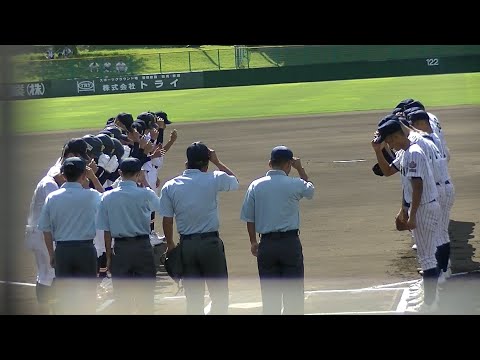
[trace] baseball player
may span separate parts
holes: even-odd
[[[398,215],[406,222],[406,227],[413,231],[417,245],[417,257],[423,272],[424,296],[422,302],[414,307],[412,311],[425,312],[433,312],[438,309],[437,286],[438,272],[436,254],[437,248],[438,228],[440,217],[440,205],[438,201],[438,192],[430,165],[426,155],[418,143],[412,143],[406,135],[400,122],[395,120],[389,120],[378,128],[378,138],[374,138],[371,143],[382,171],[387,174],[387,168],[398,166],[401,174],[401,178],[403,195],[409,207],[407,213],[402,206]],[[387,142],[391,148],[395,149],[399,154],[402,149],[400,162],[396,165],[388,165],[382,153],[383,142]]]
[[[409,113],[407,118],[414,127],[429,134],[428,136],[435,144],[440,151],[440,155],[436,160],[439,173],[436,179],[436,184],[439,191],[439,199],[441,211],[440,224],[441,228],[440,235],[442,238],[441,245],[438,250],[439,263],[440,269],[439,284],[443,283],[450,275],[448,264],[450,256],[450,240],[448,230],[450,219],[450,213],[454,203],[455,197],[455,189],[448,170],[448,162],[446,152],[440,139],[437,134],[433,131],[428,113],[423,110],[418,110]]]
[[[95,314],[96,293],[97,259],[93,241],[95,234],[95,216],[100,199],[100,193],[93,189],[85,189],[83,185],[87,177],[95,176],[92,170],[87,171],[87,164],[84,159],[77,157],[68,157],[62,164],[61,171],[67,182],[63,184],[61,188],[49,194],[42,209],[38,223],[38,229],[43,232],[45,242],[49,255],[50,265],[55,268],[57,297],[57,303],[62,309],[61,313],[86,314]],[[56,245],[54,250],[54,241]]]
[[[251,245],[251,252],[257,259],[261,288],[264,315],[281,315],[283,298],[283,314],[291,314],[304,315],[304,268],[303,253],[299,235],[299,201],[303,198],[312,199],[314,195],[314,187],[303,167],[299,158],[293,157],[293,152],[285,146],[278,146],[272,149],[269,165],[271,169],[265,176],[253,181],[246,192],[241,212],[241,219],[247,223],[247,229]],[[298,171],[299,177],[288,177],[292,167]],[[256,233],[261,235],[260,245],[257,240]]]
[[[183,270],[183,284],[185,291],[187,306],[187,314],[204,315],[204,306],[205,284],[206,282],[212,302],[211,314],[227,314],[229,305],[228,272],[224,244],[219,234],[218,203],[218,193],[224,191],[233,191],[239,189],[239,183],[234,173],[218,159],[216,152],[200,142],[195,142],[188,147],[186,153],[187,157],[186,168],[182,175],[166,182],[161,189],[160,206],[159,214],[163,217],[163,229],[167,244],[167,255],[175,246],[173,239],[173,220],[175,216],[177,229],[180,236],[180,242]],[[209,162],[217,166],[219,171],[208,172]]]

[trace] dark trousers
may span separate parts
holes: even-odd
[[[205,283],[206,283],[212,303],[210,313],[214,315],[227,314],[229,303],[228,274],[227,265],[223,241],[216,235],[205,237],[196,236],[186,239],[181,239],[182,245],[183,281],[182,281],[185,291],[187,307],[187,314],[196,315],[203,315],[205,303]]]
[[[151,215],[151,220],[150,227],[151,231],[154,231],[155,225],[155,212],[152,212]]]
[[[292,234],[293,235],[269,236],[262,236],[258,250],[257,259],[258,269],[260,280],[264,315],[281,315],[283,301],[283,314],[289,315],[293,314],[304,315],[304,267],[302,246],[298,235]]]
[[[153,251],[148,235],[136,238],[130,238],[122,240],[115,239],[114,248],[111,264],[112,283],[114,288],[115,302],[116,313],[123,314],[131,313],[134,306],[139,314],[154,314],[154,293],[156,277],[156,270]]]
[[[59,314],[96,314],[97,258],[96,251],[92,240],[85,241],[56,242],[55,257],[55,273],[56,277],[55,286],[56,298],[57,296],[56,311]]]

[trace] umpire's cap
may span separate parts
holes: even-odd
[[[63,156],[66,154],[70,153],[77,154],[85,159],[88,159],[87,151],[88,149],[87,143],[81,138],[72,138],[64,145],[63,152]]]
[[[80,175],[85,171],[86,167],[86,160],[79,157],[69,157],[63,161],[61,168],[62,173],[73,176],[78,175]]]
[[[88,134],[83,137],[83,139],[87,144],[88,148],[87,149],[93,156],[94,158],[98,159],[101,154],[102,154],[104,147],[104,146],[101,140],[90,134]]]
[[[123,172],[128,172],[133,173],[141,171],[142,166],[142,162],[138,159],[133,157],[127,157],[121,161],[119,165],[119,169]]]
[[[115,147],[111,137],[109,135],[100,133],[95,137],[99,139],[100,139],[104,146],[103,152],[107,155],[111,156],[113,154],[114,150]]]
[[[155,114],[156,116],[161,118],[163,119],[165,124],[169,124],[173,123],[168,119],[168,116],[166,112],[162,111],[157,111],[159,112],[155,112]]]
[[[281,145],[273,148],[271,154],[270,160],[275,161],[288,160],[292,160],[293,158],[293,153],[288,147]]]
[[[121,142],[115,138],[110,139],[113,141],[114,145],[114,155],[116,155],[118,160],[119,160],[123,157],[125,150]]]
[[[201,142],[194,142],[187,148],[186,153],[188,164],[194,166],[203,166],[207,165],[210,157],[210,152],[207,146]]]

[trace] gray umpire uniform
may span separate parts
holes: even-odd
[[[99,192],[93,189],[85,189],[78,181],[69,181],[68,174],[77,177],[85,173],[86,165],[85,160],[78,157],[64,159],[62,167],[62,172],[68,180],[59,189],[49,194],[42,209],[38,225],[38,229],[44,232],[45,242],[49,246],[45,233],[50,233],[56,245],[54,252],[54,263],[56,279],[56,288],[59,312],[66,313],[95,314],[96,294],[97,258],[93,240],[95,236],[95,217],[101,196]],[[49,251],[53,249],[51,242]]]
[[[154,295],[156,272],[153,250],[149,239],[150,227],[150,217],[152,211],[158,211],[160,206],[160,199],[152,189],[138,187],[136,181],[123,179],[116,188],[103,194],[98,213],[97,222],[97,229],[110,232],[111,236],[114,240],[114,247],[111,262],[111,271],[115,297],[117,303],[115,307],[123,312],[131,308],[133,296],[137,305],[137,311],[142,314],[154,314]],[[140,173],[142,164],[138,159],[129,157],[120,162],[120,170],[124,173]]]
[[[246,193],[241,211],[241,219],[246,222],[255,223],[255,231],[260,234],[260,242],[258,247],[257,262],[262,294],[263,314],[269,315],[276,314],[281,314],[283,301],[283,314],[304,314],[304,268],[303,251],[299,236],[299,201],[303,198],[312,199],[314,194],[314,187],[312,183],[297,177],[290,177],[282,170],[269,170],[264,177],[254,180],[248,188]],[[291,150],[283,146],[273,148],[271,155],[271,160],[284,158],[290,160],[294,158]]]
[[[183,268],[183,284],[185,291],[187,306],[187,314],[204,314],[204,298],[206,281],[212,303],[211,314],[227,314],[229,302],[228,273],[223,241],[219,235],[218,200],[218,192],[237,190],[239,186],[237,178],[222,171],[204,172],[198,169],[189,168],[181,175],[166,182],[161,190],[160,203],[160,216],[171,218],[175,217],[177,230],[180,235],[180,240]],[[188,164],[208,163],[209,155],[208,149],[203,143],[193,143],[187,150]]]

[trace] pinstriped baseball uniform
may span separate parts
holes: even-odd
[[[450,176],[448,168],[448,162],[447,155],[448,153],[441,140],[435,133],[430,134],[433,141],[440,150],[441,157],[437,160],[441,173],[440,186],[436,187],[443,190],[438,191],[442,193],[439,199],[441,208],[440,227],[441,227],[440,234],[443,244],[450,242],[448,230],[450,219],[450,213],[455,200],[455,189]]]
[[[400,162],[400,169],[403,191],[406,202],[411,204],[412,200],[412,178],[422,178],[423,184],[423,189],[419,207],[416,216],[416,227],[413,232],[417,245],[417,257],[423,271],[436,268],[437,262],[435,255],[437,246],[435,238],[438,233],[438,226],[440,214],[440,206],[437,200],[438,192],[429,163],[425,154],[418,144],[411,144],[408,149],[404,152]]]
[[[434,114],[427,112],[427,113],[429,117],[429,122],[431,127],[434,132],[438,137],[440,140],[443,150],[442,154],[448,159],[450,159],[449,149],[448,148],[441,125],[438,119]]]

